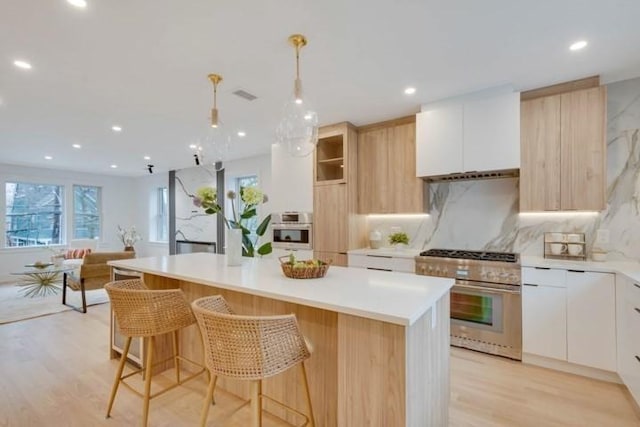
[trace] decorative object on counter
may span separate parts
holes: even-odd
[[[569,259],[586,260],[586,248],[585,233],[547,232],[544,235],[544,258]]]
[[[320,278],[324,277],[330,265],[331,261],[327,262],[315,259],[303,260],[296,260],[292,252],[290,255],[279,257],[283,274],[287,277],[297,279],[301,279]]]
[[[292,157],[304,157],[309,155],[313,152],[318,141],[318,119],[317,114],[310,105],[308,98],[303,96],[302,85],[299,68],[299,59],[300,49],[307,44],[307,40],[305,36],[300,34],[292,34],[288,40],[295,47],[296,63],[296,78],[294,82],[294,90],[292,95],[285,105],[283,112],[283,117],[276,131],[278,143],[282,145]]]
[[[370,232],[369,237],[369,241],[371,249],[379,249],[382,245],[382,235],[378,230],[374,230]]]
[[[52,263],[48,263],[39,261],[33,262],[35,263],[25,265],[25,267],[29,267],[33,268],[42,269],[46,268],[54,264]]]
[[[196,195],[192,196],[194,205],[203,208],[206,214],[212,215],[220,214],[229,230],[236,229],[241,230],[241,255],[249,257],[254,257],[256,253],[260,255],[266,255],[272,252],[272,245],[270,241],[261,245],[256,249],[260,238],[265,234],[272,216],[268,215],[255,227],[255,237],[252,237],[251,225],[255,220],[258,205],[268,202],[268,198],[258,187],[240,187],[239,196],[242,203],[242,211],[237,213],[235,205],[237,196],[236,191],[227,191],[227,197],[230,201],[232,214],[230,219],[224,216],[222,207],[218,203],[216,189],[211,187],[202,187],[197,190]],[[236,243],[227,239],[227,249],[228,263],[238,261],[235,254],[230,254],[231,249],[235,252]],[[234,239],[234,233],[227,233],[227,238]]]
[[[118,224],[118,230],[117,234],[124,246],[124,251],[135,251],[134,246],[136,242],[142,240],[136,229],[134,225],[128,228],[123,228]]]
[[[389,235],[389,242],[393,247],[397,249],[401,249],[405,247],[405,246],[409,244],[409,239],[407,234],[403,232],[395,232]]]

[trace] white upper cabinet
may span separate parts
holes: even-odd
[[[508,93],[502,95],[489,98],[473,100],[464,103],[464,118],[463,171],[488,171],[493,170],[516,169],[520,167],[520,93]]]
[[[416,117],[416,173],[418,177],[427,176],[442,175],[460,171],[462,167],[463,123],[463,108],[461,104],[440,107],[418,113]]]
[[[426,106],[416,117],[416,172],[418,177],[435,176],[474,171],[485,171],[509,169],[516,169],[520,167],[520,102],[519,93],[507,92],[496,94],[475,95],[466,99],[461,98],[454,101]]]

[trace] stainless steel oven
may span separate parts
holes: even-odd
[[[272,245],[274,248],[289,249],[313,250],[313,226],[311,213],[293,212],[284,212],[282,213],[276,213],[272,214]]]
[[[456,278],[450,294],[450,336],[452,345],[521,360],[522,354],[522,312],[520,266],[517,254],[473,251],[459,251],[434,249],[424,252],[416,258],[416,274]]]

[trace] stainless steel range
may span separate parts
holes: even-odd
[[[451,291],[451,341],[452,345],[521,360],[522,356],[522,314],[521,291],[521,270],[518,255],[513,253],[432,249],[422,252],[416,259],[416,273],[420,275],[455,278],[456,282]]]

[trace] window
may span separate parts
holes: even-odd
[[[73,227],[73,239],[94,239],[100,237],[101,211],[101,187],[74,185],[73,190],[73,204],[74,208]]]
[[[155,240],[159,242],[168,242],[168,191],[167,187],[157,187],[156,202],[156,210],[155,221],[156,225],[155,236]]]
[[[236,204],[235,208],[237,209],[238,214],[244,210],[244,204],[240,197],[240,189],[243,187],[254,187],[258,186],[258,177],[255,175],[250,175],[252,176],[238,177],[235,181],[236,187],[235,189],[237,196],[235,200]],[[246,227],[251,231],[250,237],[255,238],[256,236],[255,232],[259,224],[258,221],[258,217],[257,215],[247,220]]]
[[[5,187],[6,210],[5,215],[6,247],[27,246],[36,246],[63,243],[64,190],[63,186],[47,184],[35,184],[19,182],[6,182]]]

